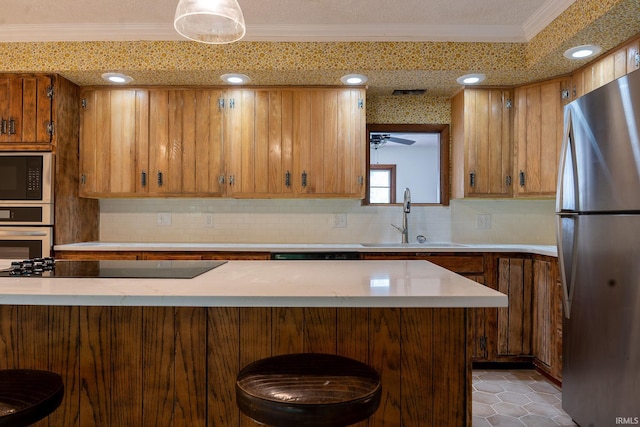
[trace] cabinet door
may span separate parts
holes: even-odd
[[[537,365],[551,376],[557,379],[561,378],[562,346],[561,336],[562,330],[562,290],[558,283],[557,260],[550,260],[534,259],[533,265],[533,354]]]
[[[498,261],[498,290],[508,296],[509,304],[508,308],[498,308],[498,356],[526,356],[532,354],[532,260],[523,258],[512,258],[500,257]]]
[[[183,168],[183,193],[213,196],[224,194],[224,168],[223,145],[224,131],[223,110],[219,102],[225,94],[220,90],[198,90],[195,94],[195,112],[192,132],[185,133],[184,148],[188,154],[184,159]]]
[[[626,45],[627,59],[627,65],[626,72],[629,73],[640,69],[640,39],[637,39]]]
[[[81,113],[80,136],[80,194],[85,197],[100,196],[121,196],[147,193],[148,184],[147,148],[148,144],[148,91],[140,90],[87,90],[82,93],[83,107]]]
[[[13,76],[0,78],[0,142],[19,143],[50,143],[52,138],[52,77],[47,75],[40,76]]]
[[[476,361],[484,361],[488,359],[488,338],[491,333],[488,321],[492,309],[484,308],[468,308],[468,341],[472,359]],[[484,284],[484,275],[463,275],[471,280]]]
[[[548,82],[517,88],[515,92],[516,106],[516,116],[514,128],[517,175],[514,190],[516,196],[555,196],[556,188],[559,158],[563,134],[563,106],[569,99],[563,99],[563,91],[568,89],[568,79],[557,79]]]
[[[294,186],[296,193],[302,196],[337,197],[348,197],[363,198],[365,190],[364,179],[366,169],[365,160],[366,151],[364,105],[364,90],[350,89],[313,90],[295,91],[293,103],[294,117],[293,128],[295,173],[294,178]]]
[[[221,96],[221,91],[171,90],[151,90],[150,95],[149,136],[149,193],[159,195],[211,195],[220,194],[222,190],[220,179],[222,173],[222,112],[217,101]]]
[[[553,301],[552,301],[555,284],[555,278],[551,270],[551,263],[546,261],[534,260],[533,265],[533,304],[534,308],[533,313],[533,354],[536,359],[548,367],[552,365],[552,346],[554,334],[552,329]]]
[[[494,89],[466,89],[455,97],[452,103],[452,120],[454,144],[454,179],[454,197],[470,196],[503,197],[511,195],[511,110],[509,106],[511,101],[511,94],[510,90]]]
[[[276,197],[290,195],[292,191],[292,104],[293,94],[290,90],[253,89],[241,89],[228,92],[227,127],[226,140],[228,165],[227,170],[227,195],[235,197]]]
[[[20,142],[12,129],[12,121],[14,129],[17,119],[21,123],[22,99],[22,84],[21,79],[10,77],[0,78],[0,142]]]

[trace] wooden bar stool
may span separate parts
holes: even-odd
[[[54,411],[60,404],[63,398],[64,390],[62,379],[58,374],[46,371],[26,369],[9,369],[0,371],[0,427],[21,427],[28,426],[44,418]]]
[[[236,387],[237,404],[241,412],[258,422],[275,427],[344,427],[366,419],[374,413],[379,406],[381,397],[381,384],[379,375],[373,368],[359,361],[336,355],[313,353],[299,353],[270,357],[253,362],[242,369],[237,376]]]

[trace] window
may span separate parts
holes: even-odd
[[[413,204],[449,205],[449,125],[385,124],[369,124],[366,131],[370,141],[369,160],[369,178],[368,194],[365,203],[374,204],[396,204],[401,198],[405,188],[410,188]],[[393,165],[393,173],[388,169]],[[400,195],[395,194],[400,191]]]
[[[395,165],[383,165],[377,164],[370,166],[370,203],[395,203],[396,196],[395,185]]]

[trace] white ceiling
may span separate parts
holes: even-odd
[[[239,0],[247,26],[245,41],[453,41],[524,42],[529,41],[576,0],[283,0]],[[0,42],[131,40],[181,40],[171,25],[178,0],[4,0],[0,17]]]

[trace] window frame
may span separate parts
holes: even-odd
[[[367,124],[366,129],[366,133],[367,141],[369,141],[371,133],[392,132],[440,133],[440,137],[440,203],[412,203],[412,205],[437,206],[449,206],[451,193],[450,184],[451,169],[450,166],[450,124],[399,124]],[[394,206],[399,204],[397,203],[382,204],[370,202],[370,185],[367,180],[366,196],[362,204],[377,206]],[[368,145],[366,158],[367,166],[367,177],[370,177],[371,163],[369,143]]]
[[[390,177],[390,196],[389,198],[391,202],[387,204],[396,204],[396,164],[376,164],[374,165],[370,165],[369,172],[369,178],[371,175],[371,170],[384,170],[389,171]],[[371,189],[370,182],[368,188]],[[374,203],[377,205],[379,203]]]

